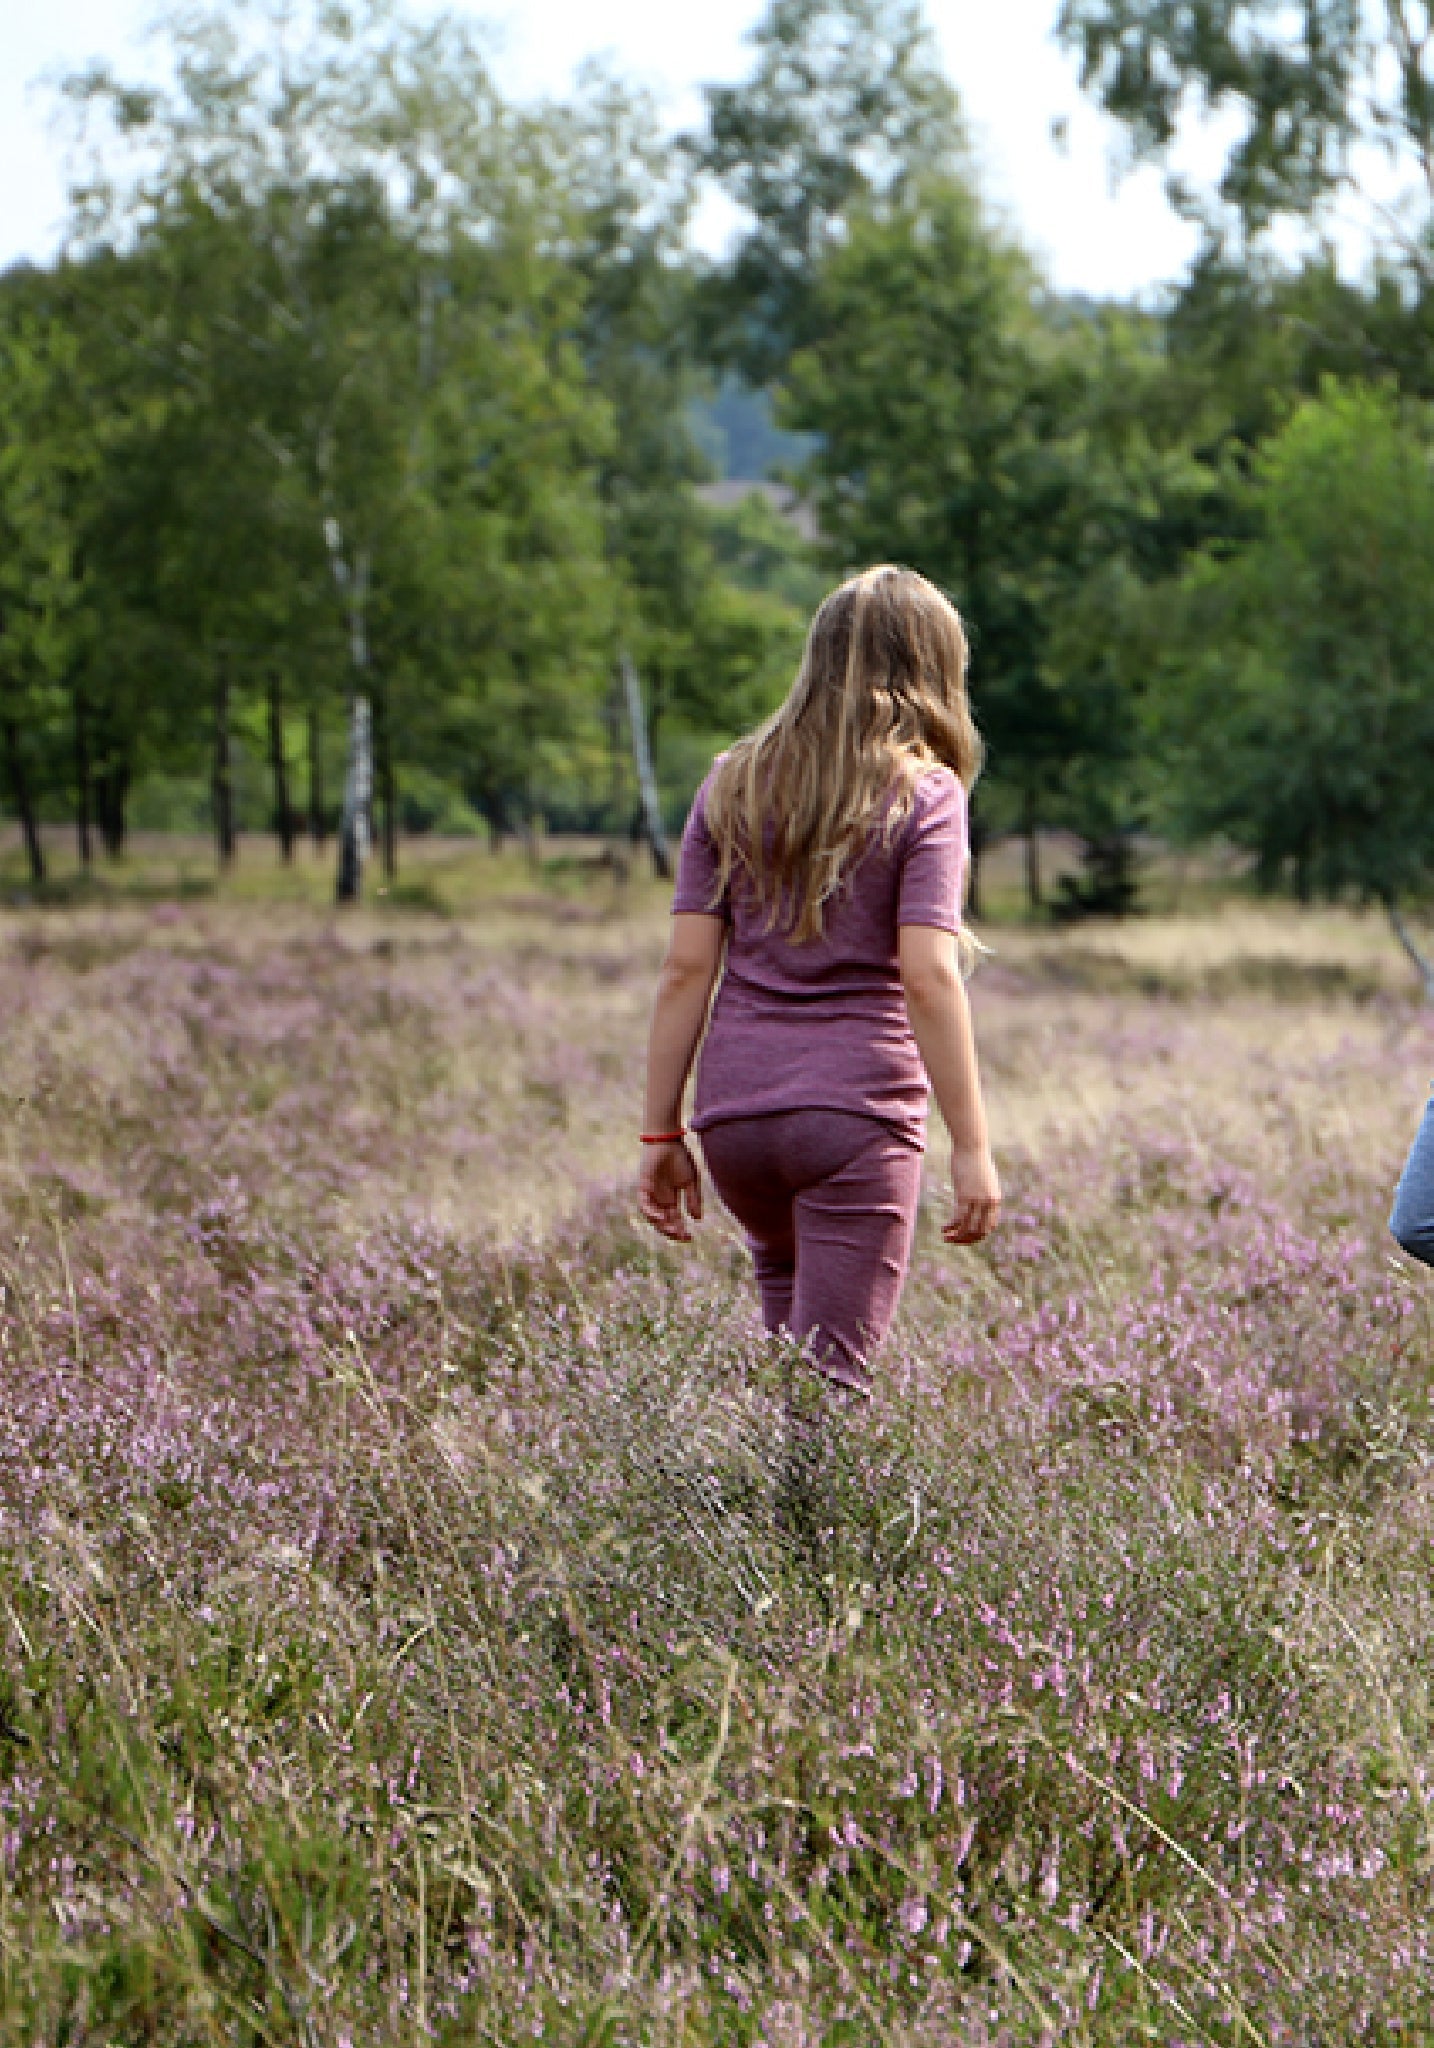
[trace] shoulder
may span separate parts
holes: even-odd
[[[723,779],[731,760],[731,750],[725,750],[715,756],[700,785],[694,798],[694,806],[699,805],[704,807],[715,786]]]
[[[908,821],[909,837],[923,836],[930,832],[953,830],[964,840],[966,831],[967,797],[961,781],[951,769],[943,765],[934,765],[923,770],[913,785]]]
[[[959,803],[964,809],[965,792],[959,778],[951,768],[943,764],[932,764],[922,768],[914,783],[914,801],[927,807],[953,802]]]
[[[689,809],[689,826],[705,828],[708,801],[720,769],[726,758],[726,754],[719,754],[714,760],[694,794]]]

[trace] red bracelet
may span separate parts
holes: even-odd
[[[645,1144],[660,1144],[680,1141],[685,1138],[686,1132],[684,1127],[672,1132],[657,1134],[640,1134],[640,1143]]]

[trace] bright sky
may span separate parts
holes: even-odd
[[[1180,275],[1193,249],[1193,236],[1165,205],[1159,175],[1150,168],[1117,180],[1121,137],[1080,95],[1072,66],[1051,40],[1057,0],[927,0],[927,11],[962,99],[987,197],[1038,259],[1055,287],[1106,296],[1146,294]],[[739,79],[751,64],[741,37],[763,14],[766,0],[704,0],[695,8],[658,0],[493,0],[489,6],[450,0],[451,7],[495,26],[498,78],[516,93],[562,93],[582,58],[605,53],[621,72],[661,91],[679,122],[695,118],[700,84]],[[0,0],[0,267],[22,256],[41,261],[53,251],[64,208],[63,166],[50,129],[43,78],[101,57],[123,72],[143,73],[145,59],[139,33],[154,14],[153,0]],[[1065,124],[1062,147],[1051,140],[1055,123]]]

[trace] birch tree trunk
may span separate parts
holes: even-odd
[[[1434,1002],[1434,961],[1425,955],[1415,941],[1406,924],[1396,900],[1392,894],[1386,894],[1382,899],[1393,933],[1420,979],[1426,1001]]]
[[[644,830],[657,875],[666,880],[672,873],[671,855],[662,819],[659,795],[654,773],[640,683],[636,669],[626,651],[619,658],[640,795]]]
[[[4,721],[4,738],[8,776],[25,847],[31,881],[38,885],[46,880],[46,868],[17,724],[12,718]]]
[[[368,555],[360,549],[350,561],[339,521],[331,516],[323,524],[333,577],[345,603],[349,635],[351,674],[348,747],[335,894],[338,905],[353,904],[361,899],[364,872],[371,839],[373,779],[373,718],[370,688],[366,609],[369,580]]]
[[[350,698],[348,751],[335,898],[339,904],[357,903],[361,896],[363,875],[369,847],[373,770],[371,702],[367,696],[355,689]]]

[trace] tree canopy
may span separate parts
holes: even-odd
[[[1434,448],[1430,418],[1385,390],[1331,386],[1303,404],[1262,450],[1245,492],[1254,532],[1240,549],[1204,549],[1181,577],[1178,627],[1168,640],[1151,710],[1170,770],[1169,799],[1175,820],[1191,833],[1221,832],[1256,855],[1268,876],[1288,867],[1301,894],[1353,888],[1389,903],[1419,887],[1434,865],[1434,806],[1430,800],[1430,765],[1434,760],[1434,595],[1426,568],[1434,549]]]
[[[177,13],[165,86],[87,72],[66,88],[79,135],[70,237],[57,263],[0,277],[0,784],[38,881],[54,821],[72,821],[83,861],[122,853],[130,818],[208,823],[226,860],[243,828],[271,824],[287,858],[302,832],[340,835],[340,894],[357,893],[371,825],[392,871],[401,827],[527,829],[543,817],[618,832],[655,816],[636,769],[651,745],[668,810],[679,811],[713,749],[769,710],[792,676],[807,615],[833,577],[878,558],[909,561],[950,591],[968,619],[988,766],[975,813],[980,836],[1021,832],[1031,904],[1047,901],[1039,835],[1055,825],[1079,836],[1097,880],[1065,889],[1063,907],[1121,907],[1139,833],[1220,834],[1247,849],[1265,882],[1404,898],[1434,879],[1434,849],[1421,822],[1432,298],[1423,275],[1428,188],[1420,26],[1395,9],[1373,41],[1337,10],[1292,17],[1237,0],[1195,18],[1158,1],[1068,0],[1062,30],[1141,149],[1167,151],[1191,109],[1241,109],[1203,255],[1165,305],[1119,307],[1060,297],[985,202],[953,90],[916,0],[773,0],[753,33],[750,77],[710,88],[699,128],[676,134],[650,97],[598,68],[561,104],[505,96],[472,23],[390,1],[244,0]],[[1316,222],[1370,135],[1383,135],[1424,197],[1355,279],[1324,250],[1282,261],[1262,230],[1291,214]],[[767,472],[764,498],[708,488],[734,428]],[[716,257],[694,238],[695,209],[716,186],[736,213],[731,245]]]

